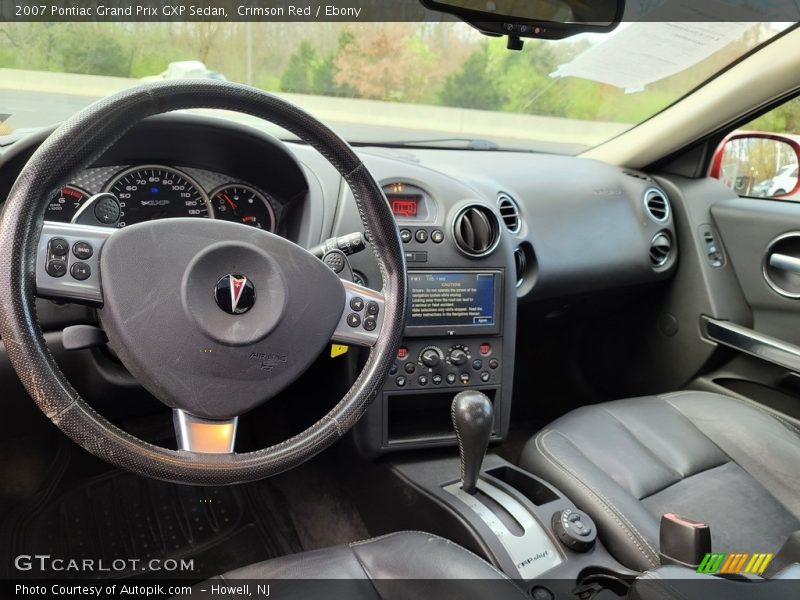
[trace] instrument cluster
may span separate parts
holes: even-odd
[[[45,211],[45,221],[79,223],[121,228],[140,222],[165,218],[188,217],[222,219],[274,232],[277,226],[276,214],[281,206],[271,195],[253,185],[232,179],[222,174],[199,169],[146,164],[126,167],[102,167],[87,169],[51,198]]]

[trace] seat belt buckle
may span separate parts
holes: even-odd
[[[662,516],[660,524],[660,554],[662,564],[678,565],[695,569],[699,566],[706,554],[711,553],[711,541],[710,528],[707,524],[671,513],[667,513]]]

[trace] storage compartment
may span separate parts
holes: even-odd
[[[485,474],[489,475],[503,482],[512,487],[521,493],[536,506],[541,506],[559,499],[558,495],[536,478],[529,474],[520,470],[507,466],[502,466],[485,471]]]
[[[442,392],[426,393],[386,394],[386,436],[389,445],[417,442],[431,442],[455,440],[451,414],[451,407],[453,399],[459,390],[451,390]],[[494,405],[497,388],[469,388],[476,389],[484,393]]]

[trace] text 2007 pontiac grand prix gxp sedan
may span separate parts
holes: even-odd
[[[595,599],[794,598],[800,593],[800,132],[800,36],[791,2],[637,2],[411,0],[395,3],[342,1],[340,8],[364,6],[362,19],[240,17],[231,3],[211,20],[162,15],[151,19],[63,18],[5,4],[0,25],[0,363],[0,570],[6,597],[471,598]],[[251,10],[283,8],[284,2],[253,1]]]

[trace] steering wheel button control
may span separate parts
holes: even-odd
[[[53,277],[59,278],[65,275],[67,270],[67,265],[66,261],[58,259],[52,259],[47,262],[46,266],[46,270],[47,274]]]
[[[89,265],[83,262],[77,262],[72,264],[70,268],[70,273],[73,278],[80,281],[84,281],[91,276],[91,269]]]
[[[61,238],[54,238],[50,240],[48,248],[51,255],[58,256],[66,256],[69,251],[69,243],[65,239]]]
[[[377,327],[377,320],[371,316],[364,319],[363,326],[364,329],[369,332],[374,331]]]
[[[377,302],[371,301],[366,305],[366,313],[371,316],[375,316],[378,315],[379,311],[379,306]]]
[[[401,229],[400,232],[400,236],[401,240],[403,243],[407,243],[411,241],[412,239],[412,234],[410,230],[408,229]]]
[[[444,240],[444,233],[440,230],[436,230],[432,231],[431,234],[430,238],[433,243],[438,244],[442,243]]]
[[[352,313],[347,316],[347,323],[350,327],[355,328],[359,327],[361,324],[361,318],[357,313]]]
[[[428,239],[428,235],[427,231],[423,229],[420,229],[416,231],[415,236],[416,241],[420,243],[425,243]]]
[[[353,311],[360,312],[364,307],[364,300],[360,297],[355,297],[350,300],[350,307]]]
[[[73,255],[77,258],[81,260],[86,260],[90,258],[93,254],[93,247],[88,243],[84,241],[78,241],[73,244],[72,249]]]

